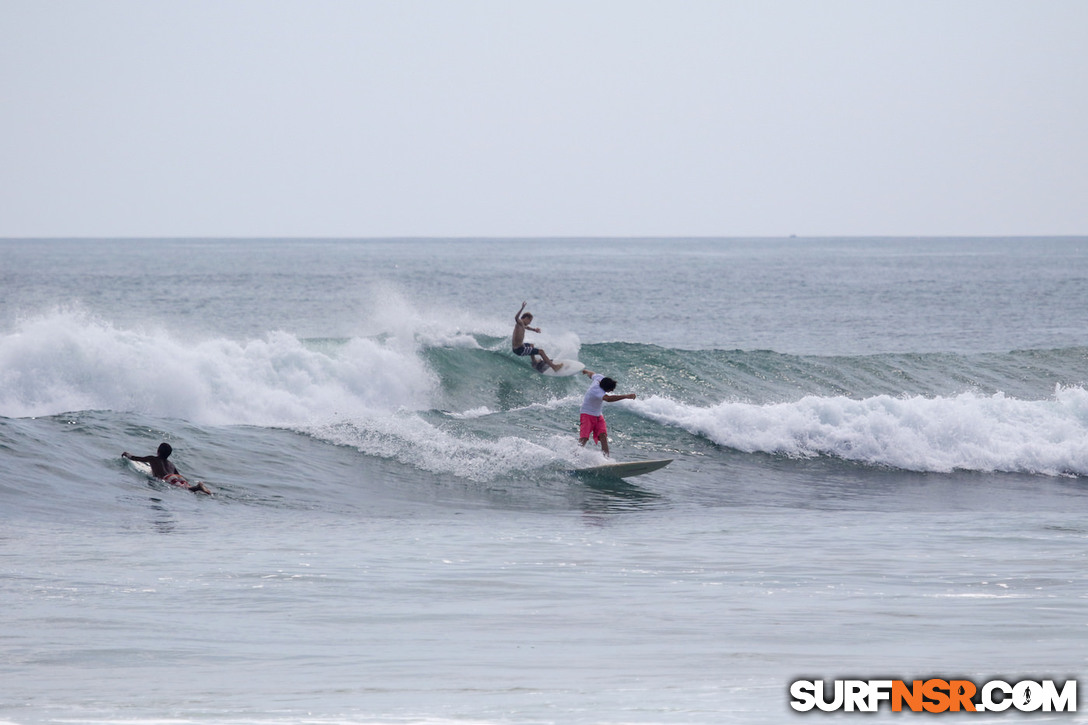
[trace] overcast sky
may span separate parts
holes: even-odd
[[[0,236],[658,236],[1009,235],[1088,234],[1088,3],[1084,0],[868,0],[460,1],[0,0]]]

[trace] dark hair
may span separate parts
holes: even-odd
[[[604,377],[600,382],[600,386],[606,393],[610,393],[615,389],[617,385],[616,381],[608,377]]]
[[[169,444],[164,442],[158,448],[157,454],[159,458],[165,459],[169,457],[172,452],[172,448]]]
[[[526,313],[522,314],[520,319],[524,320],[526,318],[533,319],[533,315],[528,312],[524,312]]]

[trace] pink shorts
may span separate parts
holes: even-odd
[[[593,416],[582,413],[580,416],[580,439],[587,439],[592,435],[594,443],[598,443],[601,436],[607,435],[607,428],[604,416]]]
[[[162,479],[163,481],[176,486],[181,486],[188,487],[189,485],[188,481],[179,474],[175,473],[167,473]]]

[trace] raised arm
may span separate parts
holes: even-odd
[[[635,393],[629,393],[631,394],[615,395],[608,394],[603,397],[605,402],[617,402],[622,400],[629,399],[633,400],[637,398]]]
[[[541,332],[540,328],[535,328],[530,326],[522,321],[522,314],[528,302],[523,302],[520,309],[518,311],[515,316],[515,324],[517,328],[520,328],[537,333]]]

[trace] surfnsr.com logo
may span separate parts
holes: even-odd
[[[926,680],[848,679],[826,683],[822,680],[798,680],[790,683],[790,707],[799,712],[819,711],[875,712],[887,705],[894,712],[906,711],[935,713],[954,712],[1000,712],[1012,709],[1022,712],[1077,712],[1077,680],[1067,680],[1059,686],[1054,680],[1027,680],[1011,683],[1001,680],[992,680],[980,685],[965,679],[931,679]]]

